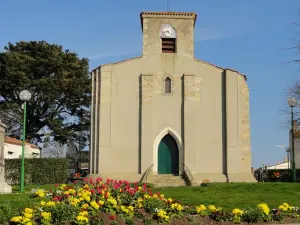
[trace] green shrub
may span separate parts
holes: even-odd
[[[149,198],[145,200],[144,207],[145,211],[149,213],[155,213],[158,209],[162,209],[166,208],[166,207],[165,203],[160,200],[161,199],[155,198]]]
[[[242,220],[248,223],[256,223],[262,221],[263,221],[263,217],[262,216],[261,211],[256,208],[252,208],[254,209],[247,209],[243,215],[242,216]]]
[[[49,213],[50,211],[53,219],[53,224],[58,225],[67,224],[69,220],[70,221],[75,220],[76,215],[78,215],[79,210],[71,205],[59,204],[57,204],[56,207],[49,207]]]
[[[68,162],[66,158],[34,158],[32,159],[25,159],[25,184],[47,184],[62,183],[66,182],[67,174]],[[5,176],[6,182],[11,185],[15,185],[19,184],[20,177],[21,159],[5,159]]]
[[[7,224],[13,216],[19,215],[18,214],[18,212],[17,212],[11,208],[8,204],[0,204],[0,224]]]
[[[228,221],[231,217],[231,215],[229,213],[222,210],[219,211],[218,209],[217,211],[211,212],[210,217],[214,220],[218,222],[223,222]]]

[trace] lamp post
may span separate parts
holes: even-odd
[[[22,144],[22,152],[21,169],[20,186],[20,191],[23,192],[24,190],[24,176],[25,170],[24,166],[25,162],[25,148],[26,124],[26,104],[31,98],[31,94],[28,90],[24,90],[20,92],[19,97],[24,103],[23,104],[23,127]]]
[[[293,182],[296,182],[296,175],[295,160],[294,143],[294,123],[293,125],[294,117],[294,113],[293,108],[297,105],[297,101],[294,97],[290,97],[289,99],[288,97],[288,104],[291,109],[291,127],[292,125],[291,133],[291,137],[292,141],[291,143],[292,159],[292,178]]]

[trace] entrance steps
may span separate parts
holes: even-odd
[[[173,187],[186,186],[186,182],[185,181],[181,176],[177,176],[172,174],[161,174],[159,175],[153,175],[152,177],[152,181],[151,183],[156,187]]]

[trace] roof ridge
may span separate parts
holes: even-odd
[[[22,146],[22,140],[18,140],[18,139],[7,136],[5,138],[5,143],[10,144],[21,146]],[[33,144],[30,143],[25,141],[25,145],[30,145],[31,148],[40,149],[37,145]]]

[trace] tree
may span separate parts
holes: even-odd
[[[2,119],[7,121],[11,126],[15,128],[15,133],[21,135],[20,131],[22,123],[22,102],[19,97],[19,92],[27,88],[32,94],[32,98],[27,104],[27,139],[34,143],[40,142],[45,133],[50,134],[55,140],[63,144],[70,140],[76,141],[78,137],[77,132],[88,132],[90,124],[90,117],[89,108],[91,96],[91,80],[88,70],[88,59],[84,58],[79,58],[76,53],[64,50],[62,46],[54,44],[50,44],[45,41],[34,41],[26,42],[22,41],[14,44],[10,43],[4,47],[5,51],[0,54],[0,110]],[[88,136],[84,138],[87,140]]]
[[[296,120],[299,126],[300,124],[300,81],[295,81],[292,85],[288,86],[286,93],[286,100],[289,97],[293,97],[297,99],[298,103],[294,109],[294,120]],[[290,110],[286,102],[286,108],[285,112],[290,113]]]
[[[66,157],[66,155],[64,145],[58,142],[56,142],[50,139],[50,137],[46,137],[44,141],[43,152],[43,157],[50,158],[62,158]]]

